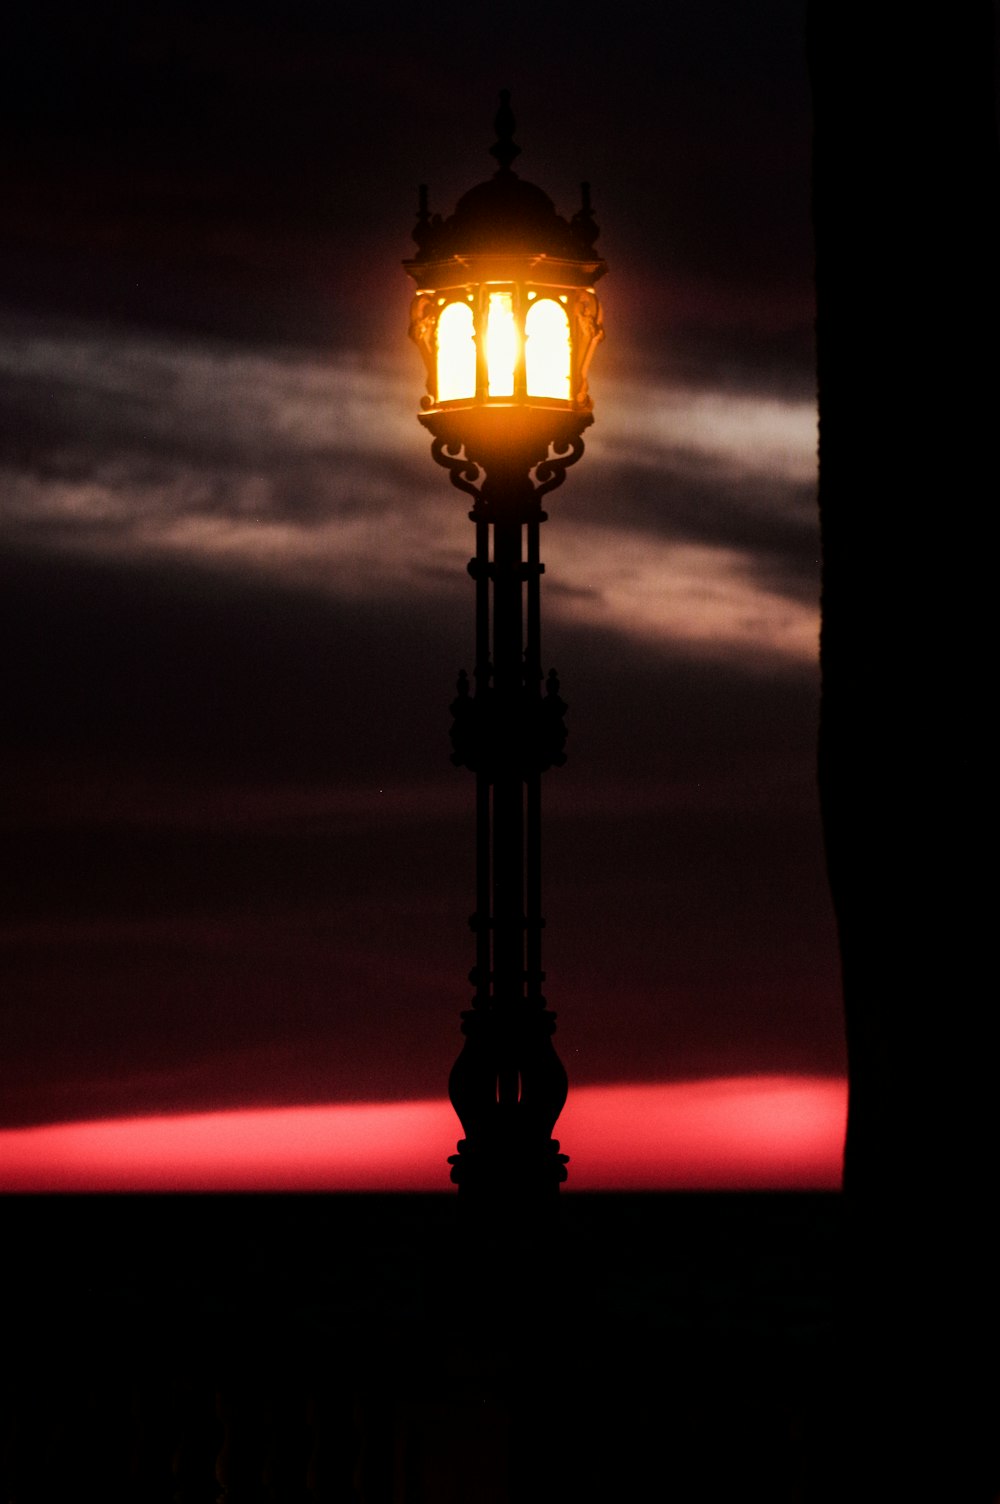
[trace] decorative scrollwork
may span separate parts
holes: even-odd
[[[578,461],[584,452],[584,443],[581,435],[570,439],[565,445],[551,444],[550,448],[555,452],[550,454],[535,466],[532,473],[535,486],[535,497],[537,498],[560,486],[564,481],[567,468]]]
[[[565,718],[567,707],[560,694],[560,682],[554,669],[549,672],[544,697],[524,686],[518,701],[500,714],[492,688],[480,689],[473,697],[468,675],[463,669],[458,677],[456,698],[451,702],[452,725],[450,731],[452,765],[482,774],[492,783],[500,770],[519,770],[523,779],[565,764],[567,733]]]
[[[566,761],[565,746],[568,734],[564,718],[568,707],[560,695],[560,681],[554,668],[548,674],[545,696],[538,702],[539,721],[538,730],[538,765],[541,772],[564,765]]]
[[[480,465],[466,456],[464,445],[457,445],[441,437],[434,437],[432,443],[432,458],[439,464],[449,470],[452,485],[475,498],[478,502],[481,498],[480,487],[484,473]]]
[[[576,353],[576,368],[574,382],[574,399],[581,408],[591,409],[593,404],[588,391],[588,379],[589,368],[598,344],[604,339],[605,333],[602,321],[600,302],[591,289],[585,289],[577,293],[572,306],[575,328],[574,349]]]
[[[411,304],[408,334],[417,346],[425,365],[427,381],[426,391],[432,399],[435,393],[436,367],[436,355],[435,338],[437,315],[437,307],[432,298],[420,292],[414,298]]]
[[[467,672],[463,669],[458,676],[457,695],[449,707],[453,718],[450,736],[453,751],[451,757],[453,765],[466,767],[473,771],[477,770],[482,754],[482,709],[478,697],[474,698],[470,693],[470,684]]]

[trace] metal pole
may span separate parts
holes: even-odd
[[[493,918],[494,1006],[498,1016],[498,1100],[502,1107],[514,1108],[519,1096],[519,1075],[510,1023],[524,993],[524,825],[521,733],[523,686],[522,526],[519,515],[497,515],[494,525],[493,591],[493,653],[496,717],[494,722],[495,762],[493,793]]]
[[[528,997],[540,997],[544,974],[542,970],[541,857],[541,770],[536,756],[529,761],[525,771],[526,809],[526,968]],[[538,727],[541,699],[541,642],[540,577],[543,569],[539,557],[539,528],[543,515],[537,507],[527,523],[527,626],[524,662],[525,699],[525,717],[534,727]]]
[[[476,774],[476,912],[474,916],[476,935],[476,1006],[488,1006],[492,986],[491,935],[493,910],[491,884],[491,781],[489,766],[480,761]],[[478,508],[471,514],[476,526],[475,584],[475,693],[482,719],[488,719],[492,692],[491,677],[489,612],[490,598],[489,571],[489,523]]]

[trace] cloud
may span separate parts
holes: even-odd
[[[567,619],[605,625],[643,640],[681,646],[709,655],[754,651],[815,663],[818,653],[818,621],[816,609],[759,583],[754,577],[751,560],[738,550],[669,540],[606,526],[568,527],[548,551],[549,567],[559,579],[582,582],[594,574],[593,560],[600,560],[596,583],[588,595],[581,590],[560,598],[559,611]]]
[[[22,324],[0,342],[0,399],[6,412],[4,524],[12,541],[23,546],[147,560],[167,559],[318,588],[341,599],[420,598],[462,585],[471,540],[465,506],[432,464],[414,414],[419,385],[415,362],[403,350],[377,367],[348,352],[323,359],[298,351],[274,352],[80,325],[69,329]],[[697,655],[815,662],[818,608],[810,581],[816,550],[814,509],[806,502],[815,468],[815,417],[811,404],[776,397],[626,381],[603,398],[584,467],[570,477],[547,531],[547,610],[568,622],[588,621],[658,646],[679,648]]]
[[[723,482],[734,476],[762,478],[777,486],[811,482],[816,472],[817,432],[815,405],[772,395],[656,384],[651,387],[636,381],[618,381],[592,445],[603,462],[615,464],[626,462],[659,469],[666,463],[675,471],[703,477],[706,473]]]

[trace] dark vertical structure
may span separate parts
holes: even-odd
[[[475,583],[475,661],[472,681],[463,670],[453,706],[453,762],[474,772],[476,780],[476,910],[470,921],[476,937],[473,1004],[463,1015],[464,1046],[450,1078],[450,1095],[466,1134],[452,1161],[452,1178],[466,1200],[551,1199],[566,1176],[566,1157],[551,1134],[567,1095],[566,1074],[553,1046],[554,1018],[543,996],[541,882],[541,777],[565,759],[564,705],[554,671],[544,675],[541,636],[540,526],[548,517],[541,504],[583,452],[583,432],[593,420],[586,371],[603,330],[593,284],[607,269],[593,249],[597,234],[585,184],[582,207],[570,222],[558,215],[547,195],[512,172],[514,120],[505,93],[496,117],[495,176],[464,194],[450,218],[431,217],[422,189],[414,258],[404,265],[417,284],[409,329],[425,360],[429,388],[419,419],[433,436],[432,457],[449,470],[453,485],[474,500],[475,554],[468,567]]]
[[[809,11],[809,48],[814,100],[814,198],[823,570],[821,789],[830,880],[840,931],[850,1082],[845,1179],[848,1259],[845,1391],[854,1470],[840,1497],[991,1500],[1000,1489],[1000,1446],[995,1419],[996,1266],[990,1224],[995,1214],[997,1167],[995,990],[994,846],[983,831],[996,780],[991,717],[996,562],[981,546],[997,498],[1000,314],[1000,193],[994,87],[995,36],[989,3],[904,9],[815,0]]]

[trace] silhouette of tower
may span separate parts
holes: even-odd
[[[545,1005],[541,951],[541,774],[565,761],[565,712],[558,677],[542,667],[539,529],[548,516],[540,504],[583,453],[583,433],[593,420],[586,373],[603,330],[594,284],[608,269],[593,247],[598,233],[585,183],[580,208],[570,221],[560,216],[546,193],[517,176],[510,165],[519,154],[507,90],[502,92],[491,153],[499,165],[493,177],[467,191],[448,218],[429,214],[426,187],[420,190],[415,257],[403,264],[416,283],[409,330],[427,365],[427,391],[418,420],[432,433],[432,457],[449,471],[452,484],[474,499],[475,554],[468,567],[475,584],[475,662],[471,681],[463,669],[452,708],[452,761],[476,777],[476,910],[470,921],[476,940],[472,1007],[463,1013],[464,1046],[451,1074],[449,1092],[465,1133],[452,1160],[452,1178],[464,1198],[481,1201],[509,1195],[545,1200],[557,1194],[568,1160],[551,1134],[566,1099],[567,1077],[552,1042],[555,1015]]]

